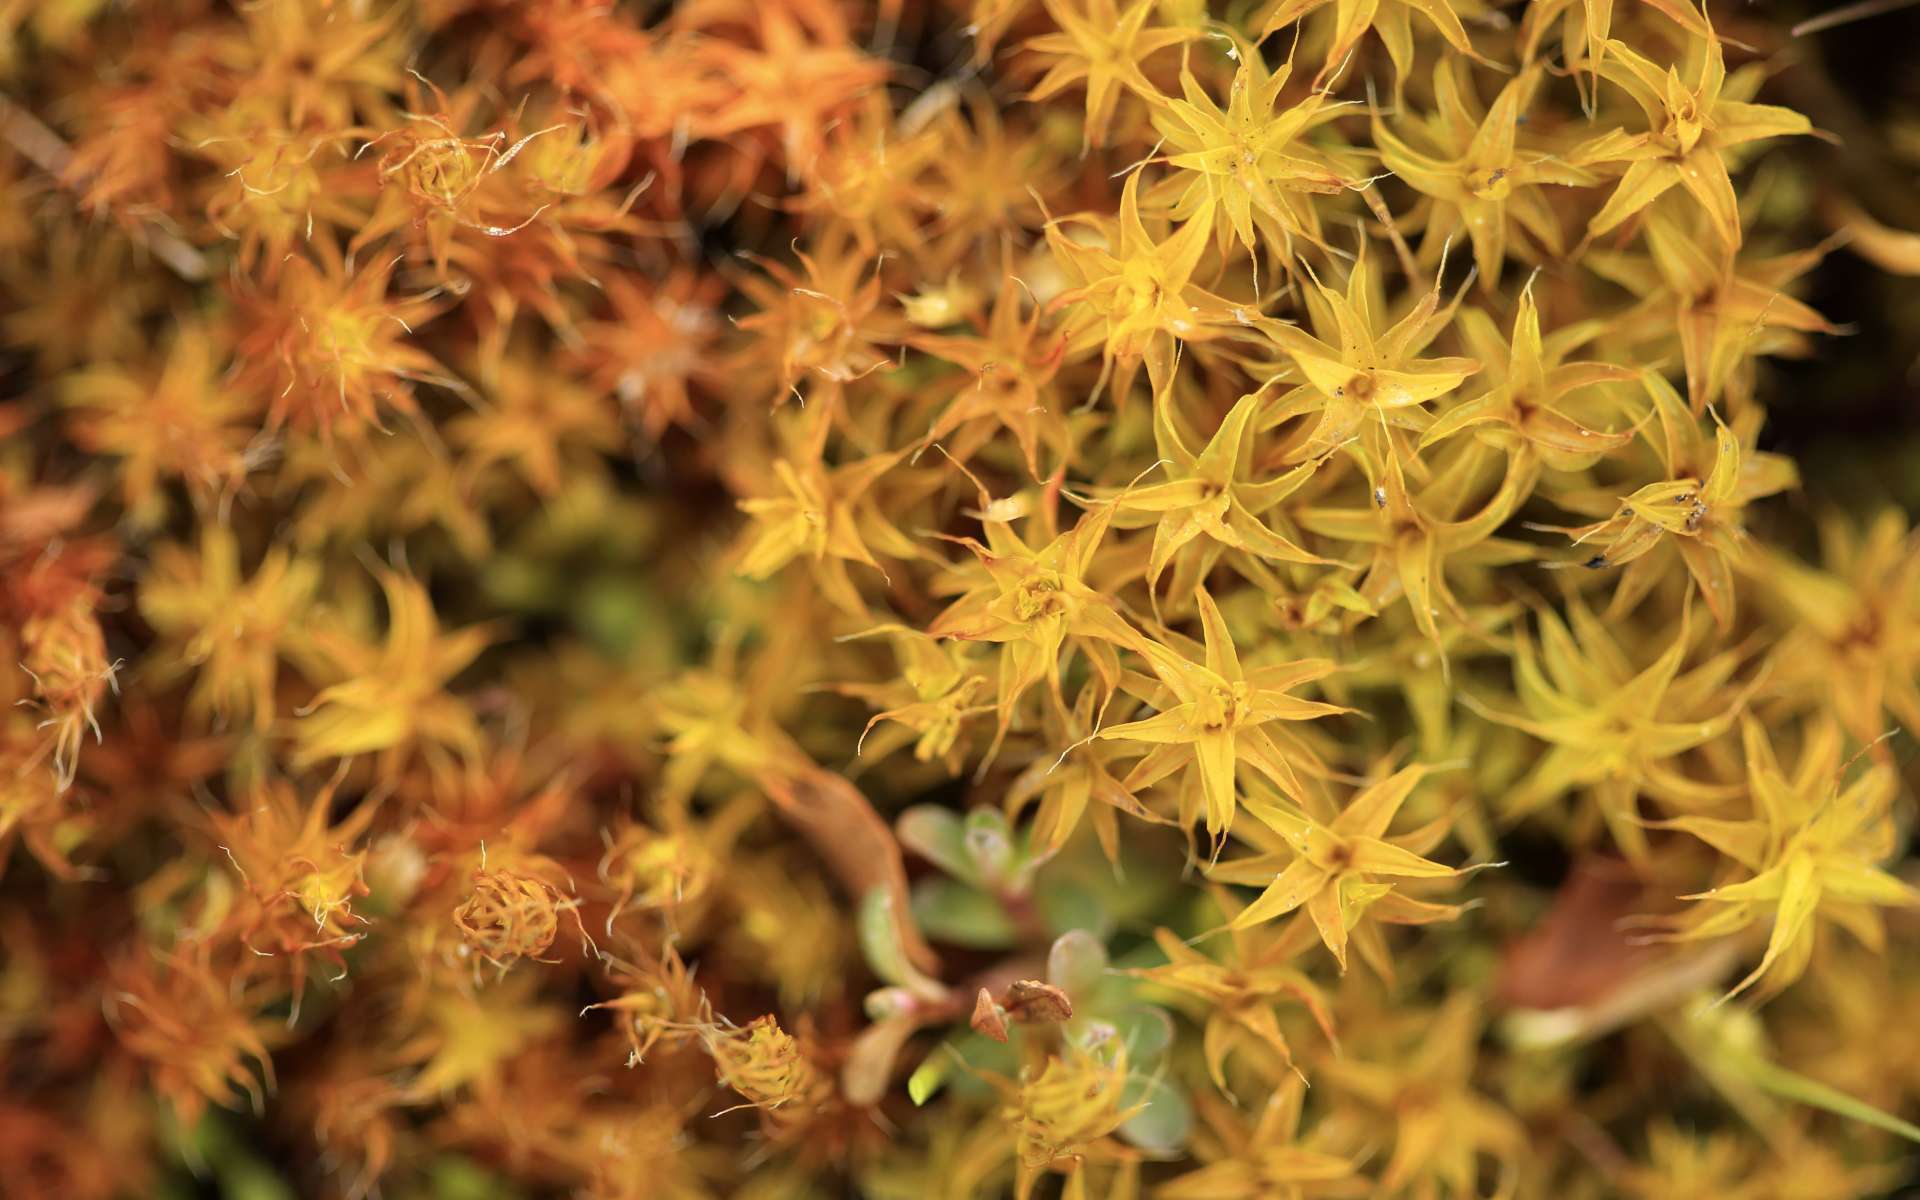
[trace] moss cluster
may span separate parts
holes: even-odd
[[[25,1197],[233,1196],[1239,1200],[1512,1197],[1829,1200],[1898,1194],[1920,1137],[1920,871],[1909,836],[1920,720],[1920,433],[1903,373],[1920,316],[1919,93],[1874,82],[1914,14],[1875,0],[1809,19],[1698,0],[0,0],[0,1118],[0,1191]]]

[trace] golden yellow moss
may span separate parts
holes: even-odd
[[[76,1199],[185,1194],[453,1197],[1298,1200],[1314,1197],[1869,1197],[1907,1184],[1920,1088],[1920,883],[1911,838],[1920,696],[1919,448],[1910,383],[1919,95],[1874,65],[1920,28],[1882,3],[1816,20],[1717,0],[162,0],[0,0],[0,1192]]]

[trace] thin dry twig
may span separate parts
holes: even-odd
[[[0,138],[61,185],[71,188],[76,182],[71,176],[72,150],[58,134],[33,114],[4,96],[0,96]],[[204,255],[174,234],[150,221],[129,228],[129,234],[179,277],[190,283],[202,282],[208,277],[209,269]]]

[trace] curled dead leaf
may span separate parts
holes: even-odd
[[[888,893],[900,945],[913,965],[929,973],[937,973],[940,961],[912,918],[903,851],[892,830],[858,789],[839,774],[811,765],[783,765],[785,769],[764,772],[761,782],[782,817],[804,836],[853,896],[864,896],[877,887]]]
[[[978,991],[973,1012],[970,1019],[970,1025],[975,1031],[1000,1043],[1006,1043],[1008,1039],[1007,1027],[1002,1011],[987,988],[983,987]]]
[[[1019,1023],[1040,1023],[1065,1021],[1073,1016],[1071,1000],[1062,989],[1038,980],[1016,980],[1009,986],[1003,998],[1002,1003],[1010,1018]]]

